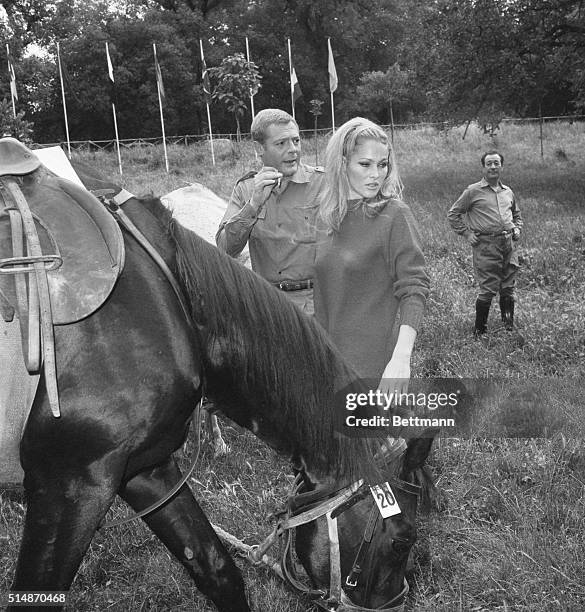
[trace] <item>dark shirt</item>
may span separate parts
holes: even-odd
[[[409,207],[398,200],[389,200],[385,208],[375,216],[368,216],[362,207],[349,211],[343,221],[339,231],[328,236],[324,231],[319,233],[315,271],[315,317],[326,330],[343,355],[363,377],[379,380],[392,355],[396,340],[394,329],[398,311],[400,315],[399,323],[418,329],[422,320],[430,284],[417,226]]]

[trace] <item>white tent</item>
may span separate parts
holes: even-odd
[[[162,197],[162,202],[171,209],[173,216],[185,227],[195,232],[210,243],[215,245],[215,236],[228,204],[212,191],[199,183],[192,183],[188,186],[178,189]],[[248,248],[246,247],[238,260],[250,268]]]

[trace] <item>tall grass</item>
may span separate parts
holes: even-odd
[[[585,125],[547,124],[544,129],[544,158],[540,155],[539,127],[505,124],[494,139],[472,128],[462,141],[463,130],[439,132],[431,128],[396,132],[395,143],[407,200],[420,224],[432,283],[427,315],[414,356],[414,377],[505,378],[499,389],[509,399],[483,416],[500,437],[441,438],[430,457],[441,494],[440,510],[421,518],[408,608],[426,612],[464,610],[573,611],[585,609],[585,447],[578,429],[583,427],[585,352],[585,175]],[[475,288],[469,246],[449,230],[444,215],[466,185],[479,179],[481,152],[495,145],[505,153],[505,180],[517,194],[526,224],[519,248],[522,264],[518,279],[517,330],[505,333],[494,306],[486,341],[474,341],[471,334]],[[97,534],[74,585],[68,609],[83,611],[112,610],[213,610],[159,542],[140,522]],[[290,476],[286,462],[241,429],[229,425],[225,430],[233,455],[216,461],[206,446],[191,486],[210,519],[250,544],[260,541],[270,530],[272,513],[284,499]],[[160,148],[122,150],[124,175],[118,179],[130,192],[161,195],[192,182],[201,182],[227,200],[236,179],[258,163],[248,142],[235,153],[218,143],[214,167],[207,143],[187,147],[169,147],[171,173],[166,173]],[[254,610],[261,612],[313,610],[311,604],[295,596],[265,570],[252,568],[239,559]],[[0,590],[9,588],[24,511],[23,501],[3,493],[0,498]],[[118,168],[114,154],[102,153],[81,155],[105,174],[115,177]],[[305,159],[309,164],[322,159],[325,139],[305,142]],[[532,423],[535,438],[514,438],[518,421]],[[536,393],[537,401],[522,401],[527,389]],[[112,517],[127,512],[121,503],[111,510]]]

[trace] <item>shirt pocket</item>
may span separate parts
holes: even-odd
[[[291,221],[296,230],[295,233],[295,240],[300,243],[315,243],[317,235],[316,224],[316,220],[318,209],[318,205],[297,205],[291,208]]]

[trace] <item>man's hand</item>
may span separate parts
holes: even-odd
[[[479,244],[480,240],[478,236],[472,231],[469,231],[465,233],[465,238],[469,244],[473,247],[477,246]]]
[[[516,241],[519,239],[521,233],[519,228],[518,227],[514,227],[513,229],[512,238],[515,242]]]
[[[264,205],[275,185],[279,182],[283,175],[276,169],[272,167],[262,167],[260,171],[254,176],[254,190],[250,204],[254,208],[256,212]]]

